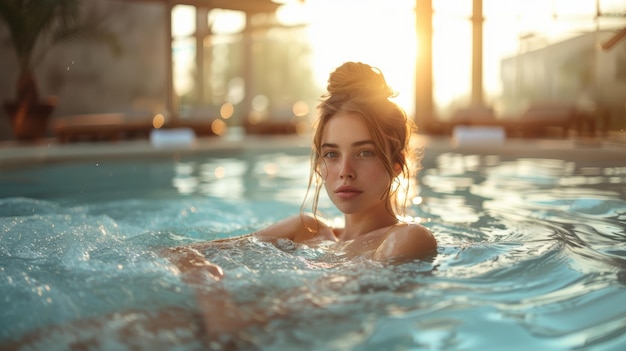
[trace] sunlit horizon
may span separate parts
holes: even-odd
[[[319,84],[324,85],[329,73],[338,65],[349,60],[363,61],[381,69],[392,87],[400,93],[397,100],[411,115],[414,111],[415,81],[415,62],[417,51],[415,0],[399,0],[383,3],[379,1],[343,0],[330,2],[322,0],[308,0],[302,7],[309,16],[311,44],[316,54],[313,64]],[[485,19],[483,34],[483,87],[487,105],[490,98],[501,93],[500,63],[503,58],[515,56],[526,50],[523,36],[538,38],[546,46],[582,33],[594,31],[595,22],[589,20],[596,14],[596,0],[547,1],[543,0],[519,1],[500,1],[484,1],[483,12]],[[472,0],[433,0],[433,95],[436,105],[445,106],[456,103],[467,105],[471,87],[472,43],[471,20]],[[556,21],[557,12],[564,21]]]
[[[399,93],[396,101],[412,116],[415,108],[415,65],[417,50],[415,0],[396,0],[389,2],[374,0],[309,0],[305,1],[285,1],[277,13],[278,20],[286,25],[305,24],[307,37],[313,52],[311,62],[315,83],[321,89],[325,88],[329,74],[345,61],[360,61],[381,69],[391,87]],[[599,26],[594,20],[597,0],[570,0],[491,1],[485,0],[483,6],[484,23],[483,36],[483,88],[486,104],[492,104],[491,99],[502,92],[500,65],[503,58],[516,56],[530,49],[524,38],[530,37],[539,41],[545,47],[565,38],[596,30]],[[471,20],[472,0],[433,0],[433,99],[438,109],[468,104],[471,86],[472,44]],[[216,15],[214,25],[235,28],[242,25],[241,20],[231,19],[218,21]],[[610,6],[620,9],[625,6],[611,0],[602,0]]]

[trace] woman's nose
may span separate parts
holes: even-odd
[[[356,174],[349,158],[344,158],[341,163],[340,173],[339,174],[340,178],[345,179],[345,178],[350,179],[354,179],[356,178]]]

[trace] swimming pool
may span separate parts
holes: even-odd
[[[290,245],[274,246],[251,241],[221,249],[208,250],[207,257],[225,269],[224,285],[239,303],[274,314],[288,304],[290,313],[239,333],[233,345],[240,349],[285,350],[617,350],[626,347],[626,167],[621,149],[608,156],[605,150],[541,150],[527,144],[511,149],[427,149],[418,193],[411,214],[434,232],[441,246],[434,260],[409,262],[393,266],[362,260],[348,261],[320,250]],[[115,311],[155,311],[168,308],[197,309],[193,291],[154,249],[248,233],[299,211],[308,178],[308,149],[243,151],[121,159],[107,158],[4,169],[0,176],[0,345],[28,336],[32,330],[50,330],[50,324],[79,328],[90,349],[152,349],[155,343],[179,350],[202,350],[201,342],[180,330],[165,330],[155,336],[143,330],[139,339],[129,341],[120,331]],[[38,338],[34,348],[45,350],[65,350],[72,341],[67,333],[54,331]],[[330,217],[338,215],[324,198],[320,206]],[[227,347],[218,340],[208,346],[217,350]],[[99,328],[88,327],[96,319]]]

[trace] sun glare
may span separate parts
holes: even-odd
[[[392,88],[400,93],[396,100],[409,113],[412,109],[416,48],[414,0],[395,0],[392,7],[389,2],[374,0],[335,0],[331,2],[324,0],[307,0],[302,6],[302,13],[306,14],[305,20],[308,24],[308,34],[311,45],[314,51],[312,63],[317,85],[325,88],[329,73],[342,63],[348,61],[361,61],[381,69]]]
[[[285,25],[306,25],[306,31],[312,50],[311,63],[316,85],[321,89],[325,88],[330,71],[347,61],[361,61],[381,69],[391,87],[399,93],[396,100],[411,116],[414,111],[415,79],[415,65],[417,54],[416,17],[416,0],[305,0],[284,0],[276,15],[279,21]],[[490,98],[499,94],[502,90],[500,71],[501,60],[529,50],[524,38],[531,37],[542,42],[547,46],[565,37],[593,30],[596,0],[509,0],[483,0],[483,88],[487,105]],[[433,10],[433,96],[436,107],[453,107],[469,103],[472,76],[472,0],[432,0]],[[244,19],[217,11],[210,19],[216,30],[231,33],[241,30]],[[177,28],[174,33],[187,33],[194,29],[188,21],[174,21]],[[183,57],[181,52],[177,65],[192,64],[191,57]],[[188,8],[181,6],[175,12],[189,18]],[[177,82],[177,86],[186,87],[185,82]],[[185,45],[181,40],[180,47]]]

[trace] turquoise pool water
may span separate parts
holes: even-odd
[[[290,313],[240,333],[229,345],[246,350],[618,350],[626,348],[626,168],[621,162],[593,162],[570,159],[448,152],[433,154],[428,151],[420,178],[420,190],[411,214],[434,232],[441,246],[433,261],[415,261],[393,266],[367,261],[347,261],[320,250],[290,245],[273,246],[252,241],[205,253],[225,270],[224,286],[240,304],[273,313],[288,305]],[[157,248],[248,233],[298,211],[308,178],[308,150],[211,154],[135,160],[99,160],[3,170],[0,174],[0,346],[32,336],[31,331],[59,330],[41,334],[34,347],[43,350],[67,350],[70,337],[52,325],[78,329],[90,341],[89,349],[153,349],[153,342],[179,350],[203,350],[200,341],[185,336],[184,331],[162,331],[158,336],[147,332],[130,342],[120,332],[112,313],[132,310],[155,311],[174,307],[192,311],[198,308],[192,291],[166,260],[154,253]],[[322,208],[332,216],[337,215],[323,199]],[[217,340],[209,348],[226,349],[226,345]]]

